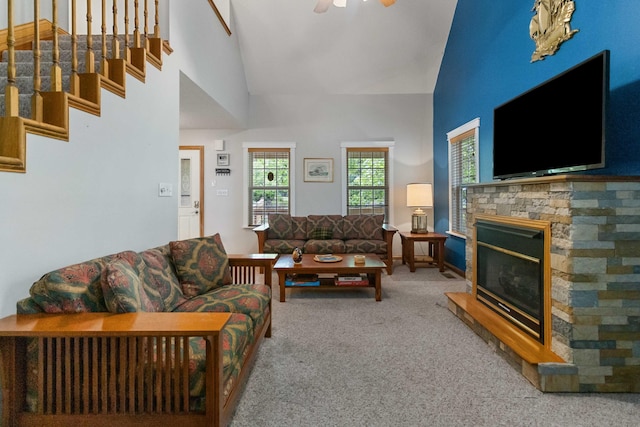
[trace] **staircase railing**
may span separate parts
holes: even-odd
[[[0,116],[0,171],[26,172],[26,134],[30,133],[65,140],[69,138],[68,108],[73,107],[96,115],[100,115],[100,94],[102,87],[124,98],[125,92],[126,73],[144,82],[147,62],[161,70],[162,64],[162,53],[171,51],[160,37],[160,23],[159,0],[153,1],[153,11],[149,6],[149,1],[145,0],[141,9],[140,0],[124,0],[124,14],[119,13],[117,0],[111,1],[111,15],[107,14],[109,0],[94,1],[86,0],[86,16],[80,17],[76,0],[71,0],[71,13],[70,32],[61,29],[58,17],[59,0],[51,0],[52,14],[51,21],[40,19],[40,0],[33,0],[33,23],[14,26],[15,9],[27,2],[7,0],[7,29],[0,32],[0,52],[3,56],[0,65],[6,68],[6,80],[0,67],[0,91],[4,83],[4,112]],[[33,70],[30,87],[25,88],[24,81],[25,74],[18,75],[17,53],[29,49],[33,55]],[[82,18],[86,21],[87,35],[83,48],[78,42],[77,24]],[[43,57],[50,58],[45,62],[49,64],[48,90],[43,90],[43,79],[41,69],[44,63]],[[92,22],[96,11],[101,18],[100,34],[93,34]],[[70,45],[70,59],[61,60],[61,45]],[[155,20],[152,33],[148,32],[150,11]],[[107,23],[110,16],[112,23],[112,33],[107,34]],[[133,35],[129,34],[130,17],[134,23]],[[96,40],[100,41],[97,53],[94,44]],[[145,18],[140,29],[140,14]],[[124,28],[124,34],[119,34],[119,28]],[[133,2],[133,12],[129,6]],[[96,63],[96,53],[100,59]],[[84,48],[84,55],[79,54]]]

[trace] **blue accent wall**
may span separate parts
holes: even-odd
[[[434,207],[435,231],[442,233],[448,231],[448,157],[446,133],[475,118],[480,118],[479,154],[481,182],[492,182],[493,108],[606,49],[610,50],[610,96],[607,122],[606,167],[589,172],[604,175],[640,175],[640,24],[640,0],[599,1],[591,0],[574,0],[576,8],[571,20],[571,28],[580,30],[569,40],[564,42],[556,53],[539,62],[530,62],[536,44],[529,36],[529,24],[534,14],[532,1],[494,0],[490,2],[471,0],[458,0],[457,6],[434,93]],[[452,236],[446,242],[446,261],[465,271],[465,240]],[[543,136],[545,123],[550,117],[542,115],[531,119],[531,128],[522,131],[539,131]],[[571,99],[551,100],[549,112],[554,110],[553,102],[557,102],[557,111],[560,116],[563,108],[571,108]],[[535,147],[522,147],[524,156],[527,150]],[[575,141],[573,147],[580,149]]]

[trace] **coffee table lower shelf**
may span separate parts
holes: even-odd
[[[278,274],[280,294],[280,302],[286,302],[286,289],[300,289],[331,290],[365,288],[375,288],[375,301],[381,301],[381,272],[387,266],[374,254],[366,254],[364,264],[356,264],[352,255],[340,255],[343,259],[339,262],[331,263],[322,263],[314,261],[312,254],[304,254],[302,262],[298,264],[293,263],[290,255],[281,255],[274,266],[274,270]],[[322,276],[319,285],[286,285],[287,278],[295,274],[317,274]],[[336,285],[334,278],[326,276],[334,275],[338,276],[345,275],[352,276],[366,274],[369,283],[365,285]]]

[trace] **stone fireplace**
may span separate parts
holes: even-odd
[[[611,177],[584,175],[562,175],[558,176],[503,181],[473,185],[467,189],[467,218],[466,263],[467,293],[448,293],[450,310],[473,329],[540,390],[563,392],[640,392],[640,177]],[[545,338],[537,340],[513,327],[509,321],[477,300],[475,253],[476,226],[478,219],[504,218],[550,224],[548,263],[548,310],[545,315]]]

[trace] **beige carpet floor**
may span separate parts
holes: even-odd
[[[397,261],[393,276],[383,275],[383,301],[375,302],[372,289],[344,290],[287,290],[287,303],[278,303],[279,291],[274,287],[273,310],[273,337],[265,340],[232,423],[232,427],[287,426],[583,426],[640,426],[640,394],[543,394],[490,349],[488,345],[449,311],[444,291],[465,291],[465,280],[449,272],[445,275],[432,268],[420,268],[414,274]]]

